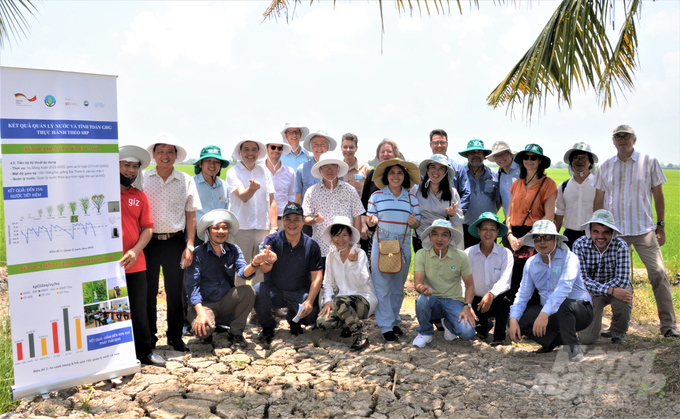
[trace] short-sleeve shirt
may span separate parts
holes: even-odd
[[[200,199],[193,177],[174,168],[165,182],[158,174],[156,168],[144,171],[144,190],[149,200],[153,215],[154,225],[154,233],[174,233],[184,230],[186,226],[186,212],[195,212],[202,208]]]
[[[455,175],[452,183],[458,192],[460,197],[462,212],[466,213],[468,209],[470,198],[470,187],[466,167],[449,157],[448,156],[449,166],[455,170]]]
[[[659,163],[654,157],[634,151],[630,158],[625,163],[615,156],[603,163],[596,173],[593,185],[596,189],[604,191],[604,208],[611,211],[623,236],[635,236],[647,233],[656,229],[653,217],[652,200],[652,188],[664,183],[667,181]]]
[[[269,245],[271,250],[277,255],[277,260],[270,271],[264,274],[264,281],[272,284],[279,289],[283,291],[290,291],[309,290],[311,284],[310,273],[316,271],[321,271],[323,268],[321,253],[318,244],[310,237],[302,233],[300,239],[294,248],[286,238],[285,230],[267,236],[264,241],[264,246]]]
[[[201,202],[202,208],[196,211],[196,216],[197,222],[205,214],[215,209],[228,209],[229,205],[229,197],[226,183],[218,177],[215,178],[215,183],[211,186],[206,180],[201,172],[193,177],[196,185]]]
[[[529,205],[533,202],[532,210],[523,225],[529,226],[533,226],[534,222],[542,219],[545,215],[545,203],[550,196],[557,193],[557,187],[554,181],[545,175],[545,181],[539,192],[539,187],[543,181],[542,179],[527,190],[524,179],[519,179],[514,182],[511,188],[512,204],[510,219],[511,226],[519,226],[525,218],[529,209]],[[534,201],[534,197],[538,191],[539,195]]]
[[[466,168],[468,176],[467,176],[470,189],[470,198],[468,208],[465,214],[464,225],[470,225],[476,221],[482,213],[489,212],[496,213],[498,209],[497,204],[500,200],[497,172],[493,171],[488,166],[483,166],[483,171],[478,180],[471,172],[468,165]]]
[[[266,168],[266,161],[261,164],[271,175],[275,191],[274,195],[277,206],[277,215],[281,217],[286,206],[289,202],[293,202],[295,199],[294,185],[295,181],[295,174],[292,168],[282,163],[273,175],[267,166]]]
[[[358,195],[361,195],[363,190],[364,184],[366,180],[366,177],[371,168],[368,164],[359,160],[355,158],[355,162],[353,166],[349,167],[348,173],[344,176],[345,182],[351,186],[356,190]]]
[[[394,196],[388,186],[381,190],[374,192],[371,197],[368,203],[367,214],[377,216],[379,220],[379,228],[387,231],[390,235],[401,236],[406,233],[411,234],[407,231],[408,217],[415,212],[417,220],[421,219],[419,204],[417,198],[402,187],[400,196]]]
[[[338,181],[338,185],[331,190],[326,187],[324,182],[320,182],[310,188],[305,195],[302,206],[305,215],[313,217],[317,212],[324,217],[324,222],[313,225],[313,238],[320,246],[322,257],[326,257],[331,251],[331,246],[322,240],[321,236],[325,228],[332,224],[334,217],[339,216],[347,216],[352,222],[355,217],[362,215],[365,211],[358,195],[353,187],[342,181]]]
[[[463,251],[449,247],[446,256],[440,259],[439,255],[435,252],[433,248],[419,250],[416,254],[414,264],[414,272],[425,272],[425,284],[434,290],[432,295],[438,298],[447,298],[465,302],[463,292],[461,278],[472,274],[469,258]]]
[[[271,175],[269,170],[260,165],[254,165],[252,171],[247,169],[240,161],[238,164],[227,171],[227,183],[229,192],[232,196],[230,203],[230,209],[236,216],[239,221],[240,229],[245,230],[268,230],[271,228],[270,223],[270,194],[274,194],[275,190]],[[255,179],[260,183],[260,187],[247,202],[244,202],[233,193],[239,188],[248,188],[250,184],[250,179]]]
[[[311,170],[316,163],[315,157],[311,155],[310,160],[298,166],[295,172],[295,185],[294,189],[296,194],[300,193],[304,199],[307,190],[319,182],[320,182],[320,179],[313,176]],[[340,180],[344,180],[344,177],[339,177]]]
[[[566,187],[562,191],[562,183],[558,186],[555,215],[564,216],[563,227],[572,230],[578,230],[583,231],[582,225],[591,219],[593,212],[593,205],[596,190],[591,183],[595,177],[591,174],[580,184],[573,179],[573,177],[567,180]]]
[[[510,211],[511,194],[510,190],[512,185],[520,176],[520,168],[518,164],[513,161],[509,170],[507,173],[501,168],[498,172],[499,184],[499,190],[504,213],[506,219],[510,218],[509,209]]]
[[[137,243],[139,239],[141,230],[147,228],[153,228],[154,223],[150,206],[146,195],[141,191],[131,186],[129,189],[121,192],[123,253],[133,248]],[[126,273],[134,273],[146,270],[145,257],[143,250],[137,257],[136,262],[130,267],[126,269]]]

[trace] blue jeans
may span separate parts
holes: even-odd
[[[410,240],[406,240],[402,247],[404,258],[401,271],[397,273],[390,274],[380,272],[378,268],[379,249],[377,231],[373,238],[373,243],[371,255],[371,267],[373,284],[378,302],[375,312],[376,322],[380,328],[382,333],[392,331],[393,327],[401,325],[401,320],[399,314],[404,297],[403,290],[408,274],[411,257],[410,244]],[[403,235],[390,235],[387,231],[380,229],[380,236],[381,240],[388,240],[397,239],[401,242]]]
[[[458,320],[461,312],[465,306],[463,302],[453,299],[430,296],[418,295],[416,302],[416,315],[420,325],[417,329],[420,334],[430,336],[434,334],[434,328],[429,319],[442,318],[447,329],[464,340],[471,340],[475,335],[475,328],[470,323],[466,323],[465,319]]]
[[[303,303],[308,297],[308,289],[303,289],[292,291],[285,291],[268,282],[259,282],[254,288],[256,295],[254,307],[259,319],[259,323],[262,327],[275,328],[277,323],[272,312],[273,309],[286,307],[288,311],[287,319],[291,322],[297,313],[299,305]],[[320,310],[315,300],[313,307],[313,311],[308,315],[300,320],[298,324],[305,325],[310,325],[315,324]]]

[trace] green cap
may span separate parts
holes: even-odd
[[[485,157],[490,154],[491,154],[492,151],[484,148],[484,144],[482,140],[477,139],[473,139],[468,142],[467,147],[465,150],[459,152],[459,154],[463,157],[467,157],[467,153],[470,151],[476,150],[480,150],[484,152]]]

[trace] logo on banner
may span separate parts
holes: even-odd
[[[106,105],[105,104],[100,102],[96,102],[94,106],[96,107],[94,108],[102,108]]]
[[[38,97],[34,95],[32,98],[29,98],[25,95],[21,93],[15,93],[16,105],[19,106],[31,106],[31,104],[29,103],[25,103],[25,101],[32,102],[36,101]]]
[[[85,100],[83,103],[84,106],[87,107],[89,106],[89,101]]]
[[[51,95],[47,95],[44,100],[45,104],[49,107],[53,107],[56,103],[56,99]]]
[[[75,102],[71,101],[71,99],[65,99],[65,106],[78,106],[80,105]]]

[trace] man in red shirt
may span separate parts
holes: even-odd
[[[148,321],[146,304],[147,298],[146,262],[143,250],[152,236],[153,220],[151,209],[146,195],[133,185],[139,174],[140,169],[147,167],[151,161],[147,151],[137,146],[122,146],[119,150],[119,160],[123,241],[123,257],[120,261],[120,265],[125,267],[129,303],[137,358],[144,364],[163,366],[166,362],[162,357],[152,351],[153,343]]]

